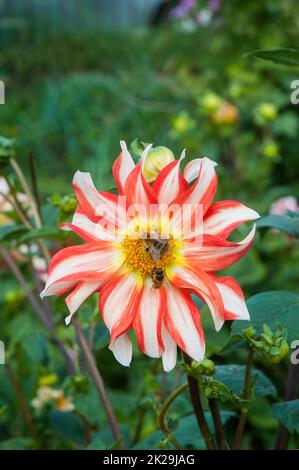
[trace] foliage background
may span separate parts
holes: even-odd
[[[145,27],[135,26],[119,29],[117,23],[110,31],[100,26],[92,31],[85,29],[49,31],[41,24],[39,29],[26,18],[18,24],[12,23],[3,14],[0,25],[3,41],[1,46],[0,74],[6,85],[6,104],[0,107],[0,134],[16,140],[16,156],[25,173],[29,174],[28,155],[33,153],[38,169],[38,181],[43,203],[43,216],[49,226],[70,216],[70,207],[64,207],[59,196],[71,195],[71,180],[76,169],[91,172],[99,188],[106,190],[112,186],[111,165],[119,151],[119,140],[130,142],[137,137],[147,142],[169,146],[177,156],[186,147],[188,159],[205,155],[217,161],[220,184],[217,199],[237,199],[267,216],[270,205],[280,196],[291,195],[299,198],[298,131],[298,107],[290,104],[290,83],[298,77],[299,69],[257,60],[243,55],[254,49],[296,45],[299,22],[295,0],[261,2],[257,0],[241,2],[233,0],[221,3],[221,8],[207,25],[165,18],[157,25]],[[0,281],[0,337],[6,343],[7,356],[32,415],[36,431],[28,428],[4,366],[0,366],[0,449],[47,448],[51,449],[88,448],[110,448],[114,443],[93,385],[84,373],[74,378],[67,377],[64,364],[47,334],[33,314],[21,289],[2,263]],[[93,349],[128,446],[147,449],[159,447],[162,435],[157,429],[156,411],[159,404],[182,379],[182,370],[164,376],[159,361],[144,357],[136,350],[131,369],[125,369],[115,362],[107,347],[108,337],[97,310],[97,300],[95,296],[81,308],[79,318],[85,332],[94,331]],[[294,239],[280,232],[258,231],[254,246],[244,259],[225,271],[239,280],[247,298],[266,290],[298,291],[299,249]],[[243,447],[253,449],[272,448],[277,420],[271,409],[272,398],[283,396],[288,363],[271,367],[262,361],[257,365],[274,382],[276,390],[268,389],[255,398],[250,411]],[[75,412],[64,413],[50,406],[36,413],[31,404],[42,378],[54,375],[55,386],[74,398]],[[202,309],[209,355],[218,364],[244,364],[245,349],[222,351],[230,334],[229,326],[217,335],[213,330],[209,313]],[[174,422],[180,417],[175,436],[187,447],[196,448],[202,446],[186,393],[178,400],[172,410]],[[59,336],[80,358],[73,328],[64,326],[65,306],[62,299],[54,299],[56,329]],[[216,95],[235,107],[237,117],[227,122],[214,122],[211,116],[211,98]],[[230,439],[236,424],[235,413],[223,406],[223,416]],[[272,103],[276,115],[265,119],[261,112],[262,103]],[[289,447],[299,446],[294,434]],[[27,264],[21,264],[23,272],[30,277]],[[71,235],[59,241],[71,244]],[[57,242],[48,240],[54,251]]]

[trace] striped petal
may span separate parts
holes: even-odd
[[[167,273],[170,278],[172,283],[178,287],[187,289],[199,296],[208,306],[211,312],[214,322],[216,331],[219,331],[223,325],[226,315],[222,297],[220,292],[214,281],[210,275],[190,265],[183,267],[175,267],[172,271]]]
[[[60,229],[67,231],[71,230],[81,237],[84,241],[89,242],[94,242],[99,240],[108,241],[112,241],[121,235],[115,230],[109,230],[109,227],[105,227],[100,223],[96,223],[89,219],[85,214],[80,211],[76,211],[74,215],[72,223],[64,223],[60,225]]]
[[[177,346],[175,342],[168,331],[167,330],[163,320],[162,327],[162,339],[164,347],[164,351],[162,354],[162,359],[163,367],[166,372],[170,371],[175,367],[177,358]]]
[[[49,267],[48,276],[45,288],[41,295],[44,296],[56,294],[55,285],[59,288],[66,282],[76,283],[82,281],[101,281],[105,280],[120,268],[123,263],[123,256],[121,252],[116,249],[115,245],[109,242],[97,242],[65,248],[56,253],[52,259]]]
[[[237,282],[233,278],[229,277],[219,277],[215,275],[211,275],[211,277],[214,281],[216,285],[219,290],[223,300],[226,315],[225,316],[225,320],[249,320],[250,318],[248,310],[245,302],[244,295],[241,288]]]
[[[246,254],[253,242],[256,228],[254,225],[251,231],[245,239],[238,243],[233,243],[213,235],[204,235],[203,238],[202,243],[194,241],[185,241],[182,251],[183,255],[195,266],[205,271],[215,271],[223,269],[238,261],[242,257]]]
[[[109,348],[113,353],[117,361],[122,365],[127,367],[130,365],[132,357],[132,344],[130,339],[127,333],[124,333],[114,340],[113,343],[110,343]]]
[[[111,336],[110,345],[121,335],[127,331],[132,325],[133,321],[142,291],[142,284],[135,273],[121,273],[115,275],[102,286],[100,292],[100,308],[104,322],[108,328]]]
[[[182,289],[178,288],[170,284],[167,287],[167,308],[165,318],[165,324],[166,328],[178,346],[197,362],[203,359],[205,350],[205,343],[204,334],[201,326],[200,315],[189,293]]]
[[[75,312],[79,309],[83,302],[91,295],[100,288],[101,283],[98,281],[84,281],[79,283],[73,291],[65,300],[69,310],[70,314],[65,319],[66,325],[69,325]]]
[[[149,184],[146,181],[142,173],[141,166],[140,162],[131,172],[128,176],[126,180],[125,187],[125,192],[127,207],[130,207],[131,205],[138,204],[145,208],[148,212],[151,204],[157,204],[157,199],[153,190]]]
[[[79,211],[84,213],[91,221],[104,223],[113,228],[120,226],[123,221],[125,221],[125,209],[121,199],[117,195],[110,193],[97,191],[92,180],[90,173],[88,173],[77,171],[74,176],[73,182],[73,186],[79,205]]]
[[[163,288],[157,289],[153,288],[151,279],[147,278],[144,283],[144,285],[134,321],[133,325],[140,350],[150,357],[160,357],[164,349],[161,333],[161,330],[163,318],[166,308],[166,295]]]
[[[175,199],[180,193],[184,191],[188,188],[188,184],[181,172],[180,167],[180,160],[177,160],[170,163],[162,170],[154,182],[152,187],[158,199],[159,203],[169,203]]]
[[[199,158],[191,160],[186,166],[184,172],[184,178],[188,181],[186,182],[191,183],[194,179],[198,178],[201,169],[202,161],[205,157],[201,158]],[[218,166],[216,162],[211,161],[214,166]]]
[[[234,229],[245,222],[259,218],[259,214],[255,211],[242,204],[235,201],[224,200],[212,204],[206,214],[203,223],[204,233],[218,236],[226,239]]]
[[[126,144],[123,140],[120,143],[122,151],[119,156],[115,161],[113,165],[112,172],[120,192],[120,194],[124,194],[124,190],[126,181],[128,176],[135,166],[133,159],[127,148]]]

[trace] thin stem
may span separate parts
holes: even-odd
[[[37,209],[39,216],[40,220],[42,221],[41,215],[40,204],[40,199],[36,175],[34,158],[32,153],[30,153],[29,158],[29,164],[32,187],[32,190]]]
[[[193,377],[188,375],[188,381],[191,401],[193,406],[196,418],[207,449],[210,450],[214,450],[215,448],[214,442],[205,417],[202,405],[199,394],[199,390],[198,383],[197,379]],[[183,353],[184,361],[185,359],[186,364],[190,365],[192,361],[190,357],[185,353]]]
[[[244,389],[243,394],[243,399],[247,402],[250,398],[251,372],[253,366],[254,350],[253,346],[250,344],[249,346],[248,355],[245,373]],[[241,412],[237,429],[235,439],[233,444],[232,449],[236,450],[239,449],[243,435],[246,422],[249,409],[248,403],[241,406]]]
[[[293,400],[297,398],[297,393],[299,381],[299,364],[290,364],[287,381],[285,395],[285,401]],[[278,429],[276,439],[275,450],[284,450],[287,448],[290,436],[289,432],[288,432],[287,428],[280,423]]]
[[[16,174],[22,186],[25,193],[28,197],[30,204],[32,212],[33,217],[35,221],[37,229],[42,227],[42,223],[39,215],[36,203],[31,193],[31,191],[24,175],[22,170],[15,159],[11,158],[10,163]]]
[[[177,388],[167,399],[164,403],[160,411],[159,418],[159,425],[162,431],[170,442],[172,442],[172,443],[176,449],[178,449],[182,450],[182,447],[176,440],[169,429],[165,419],[167,413],[169,408],[175,399],[183,392],[188,388],[188,383],[184,383]]]
[[[43,324],[50,334],[55,344],[62,354],[65,360],[68,372],[72,375],[76,373],[76,366],[69,352],[57,335],[55,331],[54,324],[51,318],[48,317],[48,316],[33,294],[27,282],[22,273],[19,269],[14,260],[8,251],[4,247],[0,245],[0,253],[8,267],[10,268],[16,279],[22,288],[33,309]]]
[[[223,428],[221,420],[221,416],[219,411],[217,399],[215,398],[210,398],[209,400],[209,404],[213,421],[215,430],[216,438],[218,449],[223,450],[227,449],[227,446],[225,441]]]
[[[27,404],[21,385],[18,381],[12,369],[8,363],[5,367],[6,369],[8,378],[14,391],[15,395],[25,422],[31,434],[35,437],[37,437],[37,430],[35,426],[29,406]]]
[[[15,202],[13,198],[9,198],[7,195],[0,191],[0,196],[4,198],[13,208],[20,218],[23,224],[29,229],[31,228],[31,226],[27,219],[25,218],[23,214],[20,210],[18,206]]]
[[[110,402],[107,396],[103,380],[98,369],[93,355],[91,352],[80,325],[77,320],[72,320],[76,331],[83,355],[86,365],[96,388],[104,409],[111,428],[112,433],[115,440],[119,441],[122,448],[126,448],[125,447],[116,418]]]

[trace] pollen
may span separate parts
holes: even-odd
[[[160,267],[164,268],[169,265],[175,260],[175,256],[174,252],[176,243],[175,240],[171,239],[167,240],[168,246],[167,251],[163,254],[159,260],[155,261],[152,259],[151,255],[148,250],[149,243],[152,241],[141,238],[137,238],[137,239],[126,236],[122,243],[122,244],[126,258],[126,263],[128,267],[134,270],[138,270],[142,275],[150,275],[153,269],[153,268]]]

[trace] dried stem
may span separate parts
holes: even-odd
[[[159,418],[159,425],[162,431],[170,442],[172,442],[172,443],[176,449],[182,450],[182,446],[177,442],[175,438],[172,434],[168,427],[167,422],[166,424],[165,418],[169,408],[175,399],[183,392],[188,388],[188,383],[186,383],[179,386],[167,399],[164,403],[160,411]]]
[[[92,378],[105,411],[108,420],[110,425],[113,436],[115,440],[119,441],[122,448],[125,448],[116,418],[110,402],[107,396],[103,380],[98,369],[93,355],[91,352],[80,325],[77,320],[73,320],[73,322],[78,338],[84,358],[87,367],[90,374]]]
[[[50,334],[54,342],[64,357],[69,374],[74,375],[76,372],[76,367],[74,362],[69,352],[57,335],[55,331],[53,320],[47,315],[40,304],[36,299],[31,290],[26,280],[16,264],[14,260],[8,251],[4,247],[0,245],[0,253],[8,267],[9,267],[22,288],[33,309],[43,324]]]
[[[247,402],[250,398],[251,372],[253,366],[254,350],[253,346],[250,343],[249,348],[245,374],[244,388],[243,395],[243,399]],[[241,412],[239,421],[235,438],[232,449],[236,450],[239,449],[243,435],[249,407],[246,402],[241,408]]]

